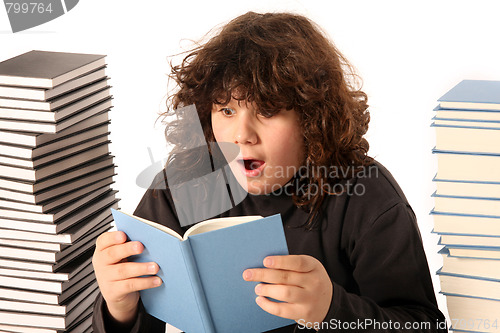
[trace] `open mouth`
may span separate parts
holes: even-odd
[[[265,165],[265,161],[263,160],[254,159],[250,158],[246,158],[239,160],[239,161],[244,174],[248,177],[256,177],[260,176],[263,169]]]
[[[261,160],[251,159],[245,159],[244,161],[243,159],[245,169],[248,170],[256,170],[260,168],[265,162]]]

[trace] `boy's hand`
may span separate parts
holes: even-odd
[[[273,315],[298,321],[302,319],[306,323],[322,322],[328,312],[331,303],[333,292],[333,286],[327,272],[321,263],[313,257],[306,255],[287,255],[285,256],[270,256],[265,258],[263,262],[266,268],[260,268],[248,269],[243,272],[243,278],[247,281],[255,281],[264,282],[270,284],[258,284],[255,289],[257,296],[256,303],[264,310]],[[265,297],[270,297],[287,303],[273,302]]]
[[[159,270],[157,263],[139,263],[127,262],[127,257],[141,253],[145,248],[140,242],[134,241],[127,242],[127,237],[125,233],[120,231],[114,232],[107,232],[101,235],[97,238],[95,250],[92,261],[100,290],[106,302],[109,313],[115,320],[123,324],[127,324],[135,320],[137,313],[139,297],[139,290],[157,287],[162,283],[161,279],[156,276],[140,277],[146,275],[155,275]]]

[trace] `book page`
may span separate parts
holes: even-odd
[[[184,235],[184,241],[190,236],[202,233],[220,229],[240,224],[256,220],[262,218],[261,216],[238,216],[236,217],[229,217],[213,219],[201,222],[188,229]]]
[[[177,238],[182,241],[183,240],[181,236],[178,233],[171,229],[163,225],[138,217],[134,215],[129,214],[122,211],[120,211],[120,212],[136,219],[142,222],[162,231],[172,236]]]

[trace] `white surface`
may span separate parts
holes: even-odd
[[[111,148],[118,166],[115,189],[120,190],[121,206],[126,212],[133,212],[144,191],[134,183],[137,175],[151,164],[148,146],[157,162],[166,155],[162,128],[154,123],[166,92],[168,65],[167,56],[176,54],[191,44],[186,39],[198,39],[213,27],[247,11],[289,11],[305,14],[324,28],[339,48],[358,70],[364,81],[364,91],[368,94],[371,114],[370,129],[367,136],[371,147],[369,152],[390,170],[404,191],[417,216],[432,274],[441,266],[437,236],[431,234],[432,222],[429,212],[433,206],[431,195],[434,190],[431,180],[437,168],[431,152],[434,142],[434,131],[429,127],[437,99],[462,79],[485,79],[500,80],[500,46],[498,39],[500,24],[497,17],[500,6],[497,1],[404,1],[254,1],[250,2],[222,1],[146,1],[140,2],[81,0],[75,8],[60,18],[25,32],[11,34],[5,11],[0,9],[0,61],[33,49],[106,54],[113,95]],[[444,297],[437,295],[441,310],[446,312]],[[439,291],[439,281],[434,274],[435,289]]]

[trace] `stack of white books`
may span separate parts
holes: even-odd
[[[91,261],[96,238],[111,227],[112,218],[110,208],[117,208],[116,192],[112,188],[114,169],[113,158],[109,152],[109,114],[112,99],[105,70],[105,56],[97,55],[38,51],[31,51],[0,63],[0,331],[15,332],[91,332],[91,317],[93,302],[98,291]]]
[[[443,258],[443,266],[438,272],[441,283],[441,292],[446,295],[452,328],[458,331],[487,332],[500,332],[500,81],[464,80],[440,98],[432,126],[436,129],[436,146],[433,152],[437,156],[438,170],[434,180],[437,191],[433,194],[435,206],[431,213],[434,219],[434,231],[440,235],[440,243],[444,246],[441,251]]]

